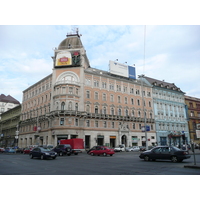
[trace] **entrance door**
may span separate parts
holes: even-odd
[[[87,149],[91,148],[90,145],[90,135],[85,135],[85,148]]]
[[[121,139],[122,145],[123,143],[126,147],[127,145],[127,139],[126,135],[123,135]]]

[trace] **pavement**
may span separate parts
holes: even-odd
[[[189,165],[184,165],[184,168],[193,168],[200,169],[200,163],[195,163],[195,160],[194,163]],[[195,149],[194,152],[194,154],[190,149],[189,154],[192,156],[190,157],[194,157],[194,155],[197,156],[195,155],[200,155],[200,149]]]

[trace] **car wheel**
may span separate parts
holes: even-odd
[[[178,160],[176,156],[172,156],[171,159],[171,161],[175,163],[176,162],[178,162]]]
[[[78,155],[78,153],[74,153],[74,155]]]
[[[103,156],[107,156],[107,154],[105,153],[103,153]]]
[[[90,153],[91,156],[94,156],[94,153]]]
[[[33,159],[33,155],[31,154],[30,153],[30,158]]]
[[[52,158],[55,159],[56,159],[56,157],[56,156]]]
[[[69,154],[71,153],[67,154],[69,156],[72,154]]]
[[[63,152],[61,152],[60,151],[59,156],[63,156]]]
[[[110,154],[110,156],[113,156],[113,154]]]
[[[145,161],[149,161],[149,159],[150,161],[149,156],[145,156],[144,159]]]

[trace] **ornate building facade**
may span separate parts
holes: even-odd
[[[19,146],[24,147],[30,145],[44,145],[48,144],[57,145],[61,139],[80,138],[84,140],[86,149],[96,145],[105,145],[113,147],[123,144],[126,146],[141,146],[148,142],[148,145],[154,145],[156,142],[156,135],[154,123],[154,118],[152,96],[152,86],[145,83],[141,84],[141,81],[112,74],[106,71],[91,68],[90,64],[78,33],[68,35],[54,51],[53,62],[53,73],[23,91],[23,96],[21,120],[19,139]],[[144,132],[141,131],[145,121],[151,127],[146,141]],[[142,97],[142,90],[146,95]]]
[[[200,130],[200,99],[195,97],[187,96],[185,94],[185,102],[187,106],[187,110],[188,122],[189,130],[191,141],[192,142],[195,144],[199,144],[200,146],[200,138],[197,137],[197,135],[196,131],[199,130]]]
[[[186,143],[190,143],[190,137],[188,127],[185,105],[184,93],[173,83],[169,83],[151,78],[145,76],[144,78],[145,82],[153,87],[153,97],[154,111],[156,131],[158,145],[172,145],[181,146]]]

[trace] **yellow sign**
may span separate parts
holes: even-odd
[[[56,57],[56,66],[67,66],[72,65],[72,60],[71,53],[66,51],[62,52],[59,52]]]

